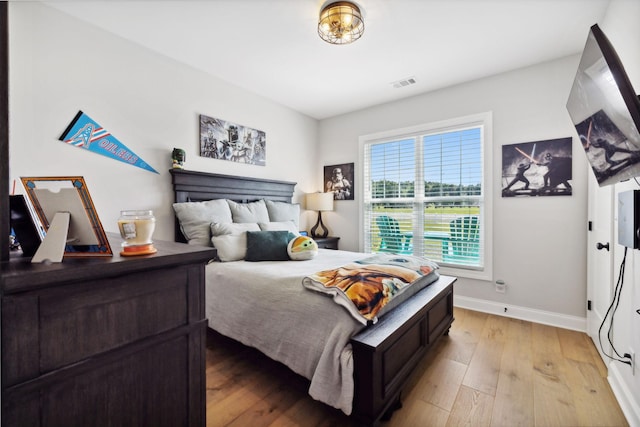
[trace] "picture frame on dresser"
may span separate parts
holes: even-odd
[[[46,234],[39,249],[34,255],[32,262],[39,262],[48,260],[54,262],[62,261],[60,251],[64,257],[111,257],[113,253],[110,244],[97,213],[86,183],[82,176],[70,176],[50,177],[20,177],[36,217]]]

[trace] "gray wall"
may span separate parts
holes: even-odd
[[[493,244],[493,265],[494,279],[503,279],[507,284],[507,293],[497,294],[493,282],[459,278],[456,290],[457,296],[495,302],[497,307],[502,305],[524,307],[584,319],[586,294],[586,161],[579,145],[574,142],[573,159],[573,195],[569,197],[501,198],[501,145],[575,136],[575,132],[565,106],[579,59],[579,55],[558,60],[475,81],[408,99],[325,120],[320,123],[320,165],[358,161],[358,136],[489,111],[493,113],[493,167],[491,171],[493,196],[493,235],[489,237],[488,244]],[[336,203],[337,211],[326,218],[335,233],[341,236],[350,250],[358,248],[358,212],[357,203]]]

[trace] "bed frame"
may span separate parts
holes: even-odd
[[[392,412],[401,406],[401,391],[413,370],[425,354],[441,336],[447,335],[453,320],[453,285],[455,277],[441,276],[439,280],[422,290],[400,306],[388,313],[374,325],[368,327],[351,339],[353,349],[355,390],[352,417],[364,425],[376,425],[381,419],[390,417]],[[261,199],[290,202],[296,184],[292,182],[269,180],[173,169],[171,171],[175,202],[193,202],[225,198],[240,202],[249,202]],[[176,219],[175,241],[185,242]]]

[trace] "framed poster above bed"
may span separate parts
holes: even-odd
[[[240,125],[218,118],[214,118],[204,115],[200,115],[200,155],[204,157],[262,166],[266,166],[266,136],[265,132]]]

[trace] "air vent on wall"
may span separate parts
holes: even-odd
[[[404,87],[415,84],[417,82],[416,81],[415,77],[410,77],[394,82],[390,84],[395,88],[399,88]]]

